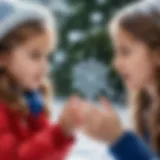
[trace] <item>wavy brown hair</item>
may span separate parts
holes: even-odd
[[[156,56],[160,64],[160,12],[159,1],[157,0],[147,1],[149,0],[143,0],[145,1],[137,2],[124,8],[118,12],[112,20],[111,24],[111,28],[117,26],[117,24],[119,28],[121,28],[141,41],[146,44],[151,51],[152,56]],[[137,92],[134,97],[134,118],[135,122],[136,130],[139,135],[143,137],[149,129],[152,145],[155,150],[160,153],[160,66],[155,66],[155,71],[154,76],[156,83],[156,95],[157,97],[156,102],[152,102],[150,97],[148,93],[144,90],[137,91]],[[145,113],[149,108],[149,116],[145,117]]]
[[[0,57],[7,54],[11,54],[12,50],[16,47],[23,44],[29,40],[31,38],[40,34],[44,34],[46,29],[46,27],[42,22],[38,21],[28,21],[18,26],[9,33],[3,38],[0,41]],[[27,116],[29,111],[26,103],[22,95],[22,92],[18,91],[17,87],[18,85],[12,76],[8,73],[6,69],[2,67],[1,69],[0,67],[0,100],[6,102],[10,110],[17,112],[25,116]],[[44,82],[44,84],[39,88],[41,91],[43,95],[45,102],[44,110],[47,116],[49,116],[49,100],[51,100],[52,95],[51,90],[51,86],[48,82]]]

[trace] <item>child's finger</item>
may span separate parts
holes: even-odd
[[[74,95],[70,97],[67,103],[67,106],[70,107],[78,107],[80,103],[80,98],[76,95]]]
[[[78,125],[82,125],[84,121],[86,112],[88,105],[88,104],[84,102],[86,101],[84,101],[78,97],[74,97],[74,98],[71,103],[73,104],[71,104],[72,108],[71,106],[72,114],[74,114],[73,117],[74,115],[76,122],[77,120]]]
[[[104,98],[106,97],[102,97],[101,96],[100,101],[104,109],[107,110],[111,111],[112,110],[112,106],[108,99]]]
[[[99,133],[99,129],[98,129],[101,123],[101,111],[99,111],[99,110],[95,108],[95,109],[92,110],[92,112],[90,112],[88,116],[84,125],[84,129],[87,131],[84,131],[89,133],[90,133],[90,134],[95,136],[97,133],[98,131]]]
[[[81,100],[78,108],[77,109],[77,113],[79,116],[81,120],[81,124],[83,124],[85,121],[87,116],[86,116],[89,111],[89,106],[87,102],[83,100]]]
[[[88,102],[84,100],[81,100],[80,104],[80,108],[83,109],[83,113],[86,114],[90,111],[91,107],[91,104]]]
[[[101,112],[100,110],[96,108],[92,108],[90,112],[86,115],[86,122],[85,120],[86,124],[90,125],[90,127],[95,127],[97,123],[98,124],[100,122],[102,113]]]

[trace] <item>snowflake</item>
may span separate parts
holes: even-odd
[[[88,59],[90,60],[85,60],[81,62],[74,67],[73,74],[73,84],[74,88],[78,89],[81,92],[87,97],[89,98],[93,98],[102,90],[106,88],[106,77],[108,70],[104,64],[100,62],[93,58]]]
[[[103,21],[103,16],[101,12],[97,11],[93,12],[92,12],[90,16],[90,18],[91,22],[95,24],[100,23],[101,23],[102,19]]]

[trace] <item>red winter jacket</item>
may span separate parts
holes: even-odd
[[[16,115],[16,114],[12,112],[8,109],[7,104],[1,103],[0,104],[0,160],[64,160],[72,143],[73,143],[73,137],[68,137],[66,136],[58,125],[51,125],[47,118],[45,117],[44,113],[42,113],[36,118],[35,118],[31,115],[28,116],[28,118],[24,119],[24,117]]]

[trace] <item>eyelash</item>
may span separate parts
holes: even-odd
[[[31,55],[32,58],[37,58],[35,59],[40,58],[41,54],[41,53],[36,52],[32,52]]]
[[[39,52],[38,52],[32,52],[31,55],[32,58],[35,59],[40,59],[42,55],[43,56],[45,53],[44,54]],[[47,57],[45,57],[48,62],[51,63],[53,62],[53,55],[54,54],[50,53],[45,56]]]

